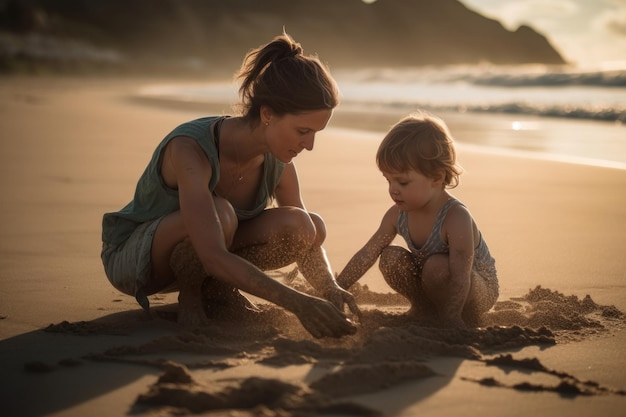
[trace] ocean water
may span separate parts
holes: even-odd
[[[347,102],[374,103],[397,107],[426,107],[442,111],[449,110],[469,112],[529,115],[626,123],[626,70],[581,72],[572,70],[560,71],[539,66],[526,66],[517,68],[501,67],[465,67],[418,69],[382,69],[341,72],[336,75]]]
[[[402,116],[418,110],[425,110],[440,116],[448,123],[456,140],[493,151],[513,152],[530,157],[545,158],[626,170],[626,70],[599,71],[582,71],[571,68],[548,68],[540,66],[510,67],[472,67],[402,69],[386,68],[333,71],[342,95],[341,109],[366,113],[387,112]],[[229,81],[189,85],[152,86],[141,92],[146,96],[197,102],[236,102],[236,85]]]

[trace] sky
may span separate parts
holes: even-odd
[[[527,24],[548,38],[553,46],[561,53],[565,60],[583,68],[596,69],[626,69],[626,0],[460,0],[467,7],[485,16],[499,20],[507,29],[514,30],[521,24]]]

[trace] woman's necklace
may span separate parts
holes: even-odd
[[[237,168],[238,174],[234,175],[232,175],[233,181],[233,183],[237,182],[241,182],[244,178],[244,172],[242,172],[241,167],[238,150],[238,146],[234,143],[237,164]]]
[[[248,177],[250,173],[254,173],[258,167],[264,163],[258,158],[260,157],[255,157],[251,160],[247,162],[247,167],[246,165],[242,166],[239,159],[239,155],[236,148],[236,158],[237,164],[236,171],[231,172],[230,176],[231,176],[233,184],[238,184],[244,181]]]
[[[249,161],[246,165],[242,167],[238,143],[237,141],[232,139],[228,143],[234,146],[235,160],[230,159],[231,162],[226,164],[227,166],[227,178],[230,177],[229,185],[224,184],[219,186],[220,191],[215,190],[221,197],[228,199],[239,187],[245,180],[247,175],[250,171],[255,169],[259,165],[254,161]],[[219,127],[218,125],[216,133],[219,139],[221,127],[221,122]]]
[[[246,165],[242,165],[238,147],[236,142],[233,141],[234,152],[236,165],[234,163],[228,164],[228,173],[226,178],[230,177],[230,181],[226,187],[219,187],[222,191],[221,196],[227,199],[236,192],[245,181],[248,176],[248,174],[258,166],[255,161],[249,161]]]

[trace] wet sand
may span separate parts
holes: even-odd
[[[125,206],[155,144],[178,123],[208,114],[230,113],[228,108],[214,104],[202,112],[195,106],[151,106],[128,99],[135,89],[156,80],[16,78],[0,80],[0,170],[3,194],[0,206],[0,366],[3,371],[0,394],[3,415],[14,416],[209,415],[266,416],[337,415],[451,416],[462,415],[622,415],[626,405],[623,348],[626,343],[624,273],[626,171],[485,153],[459,143],[459,160],[466,170],[453,194],[466,203],[478,222],[496,260],[501,282],[501,300],[476,328],[459,332],[412,324],[402,314],[408,306],[385,285],[374,267],[355,292],[364,311],[358,334],[338,340],[313,340],[293,315],[263,303],[261,313],[240,318],[214,320],[209,328],[186,332],[176,324],[176,294],[150,297],[158,317],[150,321],[132,298],[119,293],[106,281],[99,258],[101,213]],[[389,202],[384,181],[373,161],[378,141],[396,114],[361,123],[357,114],[342,114],[340,108],[328,129],[318,135],[315,150],[296,159],[306,206],[324,217],[328,227],[326,250],[337,272],[374,231]],[[486,119],[468,117],[451,122],[450,129],[490,129]],[[276,279],[287,279],[287,271],[272,272]]]

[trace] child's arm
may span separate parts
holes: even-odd
[[[476,233],[474,223],[470,213],[464,206],[458,205],[451,209],[446,218],[445,225],[449,251],[450,288],[448,301],[442,311],[445,315],[444,320],[449,320],[452,324],[456,322],[462,323],[461,315],[469,293],[471,284],[471,273],[476,243],[475,237]]]
[[[373,265],[381,254],[382,250],[392,242],[397,233],[396,224],[399,212],[398,206],[392,206],[385,214],[378,229],[368,241],[350,260],[341,273],[337,276],[337,282],[342,288],[347,289],[360,279]]]

